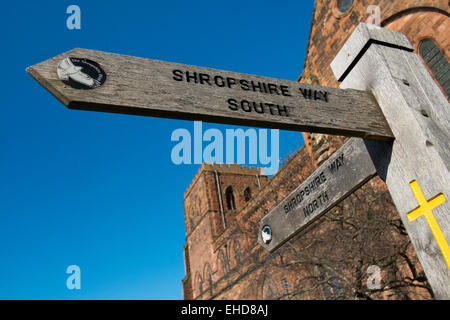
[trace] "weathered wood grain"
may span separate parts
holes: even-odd
[[[413,48],[407,38],[403,34],[387,29],[365,28],[360,28],[359,30],[360,36],[353,36],[348,39],[346,45],[353,49],[350,51],[346,51],[344,55],[342,50],[339,53],[330,65],[337,80],[342,81],[371,45],[376,43],[380,43],[409,51],[413,51]]]
[[[275,250],[288,240],[300,232],[309,224],[327,212],[376,174],[376,169],[367,150],[363,140],[359,138],[351,138],[304,181],[261,220],[260,230],[267,225],[272,229],[272,241],[268,244],[263,243],[260,231],[258,241],[264,247],[271,252]]]
[[[405,214],[419,206],[410,187],[410,181],[416,180],[427,200],[441,193],[445,196],[446,202],[433,209],[432,212],[447,242],[450,243],[450,106],[445,97],[437,86],[417,55],[387,43],[372,43],[356,64],[346,57],[351,56],[355,57],[359,54],[355,49],[354,43],[366,43],[370,41],[370,34],[388,33],[392,38],[392,32],[372,25],[360,24],[339,53],[332,65],[333,69],[338,65],[336,76],[345,73],[344,69],[351,68],[341,84],[341,88],[350,88],[372,91],[376,98],[395,136],[392,145],[376,142],[366,142],[369,148],[382,146],[386,150],[383,154],[371,152],[379,174],[385,181],[402,220],[423,267],[436,298],[441,299],[450,299],[450,272],[442,253],[424,217],[409,222]],[[398,33],[394,38],[405,37]]]
[[[179,64],[133,57],[83,49],[75,49],[27,68],[27,72],[66,106],[73,109],[87,110],[203,121],[241,125],[354,136],[383,141],[393,140],[393,136],[373,96],[367,92],[356,90],[347,90],[304,84],[292,81],[282,80]],[[57,66],[65,57],[78,57],[90,59],[98,63],[106,73],[107,79],[103,86],[90,90],[74,89],[64,84],[57,76]],[[237,80],[238,85],[217,86],[211,79],[209,84],[205,81],[201,85],[200,80],[191,82],[174,80],[173,70],[201,73],[222,79],[232,78]],[[277,92],[268,93],[243,89],[238,80],[251,81],[274,85],[278,88]],[[243,100],[251,102],[273,104],[272,110],[265,104],[264,113],[258,113],[251,107],[249,113],[246,102],[243,109],[239,103]],[[229,99],[234,99],[239,107],[235,111],[230,108]],[[307,94],[311,88],[311,100],[308,94],[303,95],[300,88]],[[279,86],[287,88],[284,96]],[[283,111],[285,106],[289,116]],[[318,93],[314,99],[314,90]]]

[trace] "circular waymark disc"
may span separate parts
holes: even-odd
[[[67,57],[58,64],[57,73],[60,80],[67,85],[73,88],[86,90],[100,87],[106,80],[106,74],[97,62],[88,59],[73,57]]]
[[[271,226],[265,225],[261,230],[261,234],[263,242],[267,245],[272,241],[272,231],[270,227]]]

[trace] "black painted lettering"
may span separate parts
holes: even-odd
[[[334,160],[328,167],[331,173],[334,174],[336,171],[336,164]]]
[[[253,102],[253,107],[256,112],[261,114],[264,113],[264,107],[263,103],[259,103]]]
[[[289,115],[288,111],[287,106],[281,106],[277,105],[278,112],[280,116],[283,116],[284,113],[284,116],[289,117]]]
[[[198,82],[197,73],[195,72],[192,73],[192,76],[189,71],[186,71],[186,80],[187,82],[191,82],[192,79],[196,84]]]
[[[268,93],[268,90],[265,83],[262,83],[263,91],[264,93]]]
[[[328,166],[330,171],[333,173],[335,173],[340,167],[344,165],[344,154],[341,154]]]
[[[282,95],[285,96],[291,96],[291,94],[289,92],[289,87],[284,85],[280,85],[280,90]]]
[[[338,170],[343,164],[340,159],[336,159],[336,170]]]
[[[314,100],[321,100],[321,98],[322,96],[320,91],[314,90]]]
[[[268,85],[269,93],[271,94],[275,94],[279,95],[278,89],[276,85],[274,84],[269,83]]]
[[[316,176],[318,177],[315,177],[314,182],[315,180],[316,186],[319,186],[321,182],[320,180],[320,176]]]
[[[229,109],[234,110],[232,111],[237,111],[238,109],[238,105],[236,100],[232,98],[228,99],[227,101],[229,105]]]
[[[251,81],[252,90],[254,91],[258,91],[263,92],[263,90],[260,82],[257,82],[257,84],[254,83],[254,81]]]
[[[215,85],[219,87],[223,87],[225,86],[225,82],[223,78],[224,77],[219,76],[215,76],[214,79],[214,83],[217,84]]]
[[[229,77],[228,78],[227,76],[226,81],[228,88],[232,88],[233,85],[236,85],[237,82],[236,79]]]
[[[172,71],[173,75],[173,79],[176,81],[183,81],[183,72],[180,70],[174,70]]]
[[[244,110],[246,112],[251,112],[251,107],[250,102],[246,100],[242,100],[241,102],[241,106],[242,110]]]
[[[206,84],[211,85],[210,80],[210,76],[208,74],[200,73],[199,74],[199,80],[200,84],[208,83]]]
[[[320,91],[314,90],[314,100],[321,100],[327,102],[328,102],[328,92],[324,91]]]
[[[241,86],[241,89],[246,91],[250,90],[248,81],[244,79],[241,79],[239,82]]]
[[[312,97],[312,93],[311,89],[307,89],[299,88],[300,91],[305,99],[311,99]]]
[[[291,200],[289,203],[289,207],[291,212],[294,208],[294,205],[292,199]]]
[[[302,202],[302,196],[298,193],[296,196],[297,202],[300,203]]]
[[[309,216],[310,214],[310,213],[307,206],[303,208],[303,210],[305,218]]]
[[[319,195],[317,198],[319,205],[320,207],[322,204],[322,195]]]
[[[269,103],[265,103],[265,104],[269,109],[271,115],[275,115],[274,111],[273,110],[274,106],[275,108],[274,104]]]

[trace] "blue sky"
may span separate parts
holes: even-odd
[[[171,160],[171,151],[176,143],[170,140],[171,132],[180,127],[193,132],[193,122],[168,119],[68,110],[26,74],[25,68],[76,47],[84,48],[290,80],[296,80],[301,73],[314,1],[130,1],[49,1],[7,2],[2,5],[0,24],[2,44],[0,144],[0,299],[182,299],[181,280],[185,275],[182,250],[185,234],[182,202],[184,192],[200,165],[175,165]],[[280,131],[280,159],[295,151],[302,143],[301,133]],[[69,30],[66,26],[66,7],[76,3],[81,9],[81,30]],[[70,265],[78,265],[81,270],[81,290],[67,290],[65,269]],[[231,126],[203,123],[204,129],[217,128],[223,131]]]

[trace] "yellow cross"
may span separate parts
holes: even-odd
[[[410,184],[412,190],[415,197],[419,204],[419,207],[418,207],[407,214],[407,217],[410,222],[424,215],[427,222],[440,248],[446,262],[450,270],[450,249],[432,213],[432,209],[438,206],[446,201],[445,196],[441,193],[434,197],[428,201],[425,198],[417,182],[418,181],[413,180]]]

